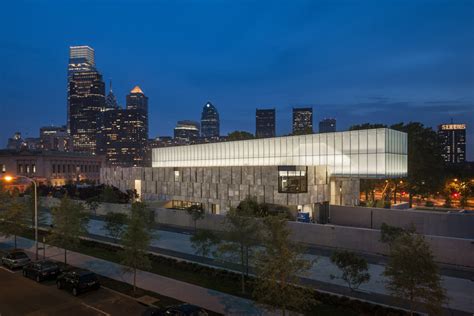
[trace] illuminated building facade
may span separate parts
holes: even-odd
[[[219,114],[215,106],[212,103],[208,102],[204,106],[202,111],[201,120],[201,136],[204,138],[219,138],[220,134],[220,123]]]
[[[294,135],[307,134],[313,133],[313,110],[310,106],[309,108],[293,108],[293,118],[292,122],[293,132]]]
[[[174,129],[174,137],[177,141],[181,141],[188,142],[192,140],[195,140],[199,138],[200,132],[199,123],[197,122],[186,120],[182,120],[184,121],[178,121],[176,126]]]
[[[276,123],[275,125],[276,120],[275,109],[256,109],[256,132],[255,136],[258,138],[262,138],[275,137],[276,133]]]
[[[444,159],[446,163],[455,164],[464,163],[466,160],[466,124],[454,124],[445,124],[439,125],[438,130],[438,134],[441,142],[442,150],[442,154]]]
[[[67,130],[66,126],[48,126],[40,128],[40,137],[41,149],[47,151],[64,151],[68,152],[73,150],[72,140]]]
[[[101,74],[96,71],[88,71],[86,72],[74,72],[69,80],[68,96],[69,116],[69,123],[70,133],[72,138],[74,151],[81,152],[85,152],[93,154],[102,154],[103,150],[100,139],[100,135],[102,126],[102,113],[104,109],[105,99],[105,85]]]
[[[24,150],[20,151],[10,150],[0,150],[0,170],[4,173],[14,177],[18,175],[26,176],[35,179],[38,183],[49,184],[56,186],[64,185],[70,182],[90,181],[95,183],[99,182],[100,169],[103,164],[102,158],[84,153],[63,152],[57,151]]]
[[[231,207],[235,207],[248,196],[255,196],[259,202],[289,206],[293,210],[314,211],[318,204],[327,202],[343,205],[357,205],[359,200],[359,179],[380,179],[404,177],[407,173],[407,134],[387,128],[281,137],[157,148],[152,150],[152,168],[106,168],[101,171],[101,182],[116,186],[123,190],[135,189],[144,200],[157,200],[167,203],[171,208],[173,204],[199,203],[210,213],[224,213]]]
[[[148,151],[148,99],[137,85],[126,98],[127,105],[125,109],[115,108],[109,108],[103,113],[104,121],[104,126],[103,131],[107,164],[113,166],[131,167],[136,166],[145,166],[150,165]]]

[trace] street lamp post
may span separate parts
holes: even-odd
[[[38,254],[38,248],[39,250],[38,243],[38,213],[37,192],[37,184],[35,180],[31,178],[24,176],[16,176],[16,178],[22,178],[27,180],[33,183],[34,189],[34,219],[35,239],[35,256],[37,261],[39,257]],[[5,176],[4,179],[8,182],[12,181],[14,178],[11,176]]]

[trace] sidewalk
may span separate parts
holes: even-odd
[[[227,315],[273,315],[275,314],[257,307],[253,301],[212,290],[158,275],[143,271],[137,271],[137,286],[144,289],[179,300],[203,307],[209,310]],[[121,265],[93,257],[70,251],[69,250],[67,259],[69,264],[86,269],[113,279],[129,283],[133,283],[133,278],[132,274],[123,272]],[[64,254],[63,250],[52,246],[47,246],[46,253],[46,257],[63,262]],[[18,247],[34,253],[34,245],[33,241],[24,238],[18,237]],[[12,240],[0,236],[0,249],[12,248],[13,244]]]

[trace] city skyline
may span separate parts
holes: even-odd
[[[176,23],[167,18],[148,21],[146,28],[141,26],[138,19],[132,19],[129,29],[119,34],[109,30],[118,23],[100,14],[100,6],[92,6],[89,24],[65,31],[44,23],[33,29],[37,17],[60,18],[58,23],[67,23],[60,16],[67,4],[8,4],[33,16],[22,25],[7,16],[3,21],[14,26],[15,36],[2,42],[2,56],[6,63],[4,74],[0,80],[6,92],[2,107],[4,117],[0,131],[4,148],[7,137],[19,130],[26,137],[36,136],[39,126],[65,125],[68,46],[87,45],[95,49],[95,61],[105,81],[113,79],[116,98],[123,101],[130,86],[140,85],[150,98],[150,137],[171,135],[176,121],[188,118],[199,119],[202,106],[208,99],[219,109],[222,136],[234,130],[254,131],[253,115],[256,108],[274,107],[277,112],[277,135],[291,133],[291,107],[313,106],[315,123],[327,116],[337,118],[339,130],[346,130],[350,125],[367,122],[392,124],[402,121],[420,121],[435,130],[437,125],[452,121],[467,124],[467,159],[473,160],[474,129],[473,106],[473,41],[468,40],[474,26],[467,13],[474,6],[468,2],[432,1],[426,9],[421,3],[404,2],[400,7],[387,3],[377,6],[347,3],[336,5],[300,1],[293,6],[281,3],[266,11],[258,3],[233,11],[215,3],[182,5],[161,3],[154,6],[162,15],[184,11]],[[277,19],[282,16],[287,17],[271,31],[260,20]],[[110,12],[127,18],[126,3],[118,3]],[[221,29],[198,23],[212,16]],[[133,49],[124,49],[119,44],[136,37]],[[190,42],[190,52],[183,52],[182,40]],[[226,21],[231,15],[238,21],[236,27]],[[356,18],[357,11],[366,10],[363,20]],[[349,37],[352,26],[356,29],[357,39]],[[250,45],[257,49],[251,53],[242,49]],[[149,35],[164,26],[155,39]],[[208,57],[197,54],[204,46]],[[48,31],[44,38],[38,35],[45,27]],[[270,40],[264,43],[258,39],[268,35]],[[360,49],[364,45],[373,47],[372,51]],[[421,18],[416,13],[422,8],[425,12]],[[190,53],[200,57],[188,58]],[[327,52],[319,52],[322,46]]]

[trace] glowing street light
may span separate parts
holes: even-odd
[[[37,192],[37,184],[35,180],[31,178],[24,176],[16,176],[16,178],[22,178],[27,180],[33,183],[34,189],[34,198],[35,224],[34,222],[35,230],[35,250],[36,260],[38,260],[38,213]],[[5,175],[2,179],[7,182],[12,182],[15,178],[9,175]]]

